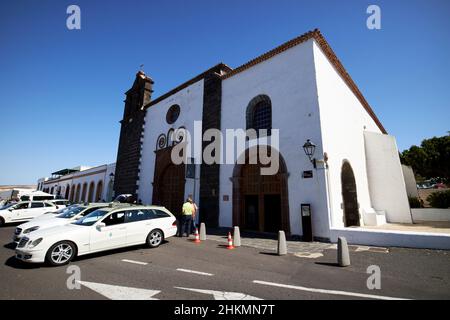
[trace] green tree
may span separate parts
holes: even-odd
[[[448,181],[450,180],[450,135],[447,136],[435,137],[423,140],[420,147],[416,146],[413,146],[408,149],[403,151],[400,156],[402,163],[411,166],[415,172],[417,174],[425,178],[439,177],[444,178]]]

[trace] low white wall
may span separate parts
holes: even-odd
[[[338,237],[345,237],[349,244],[354,244],[374,246],[391,247],[424,248],[422,249],[443,249],[450,250],[450,235],[437,233],[415,232],[402,231],[380,230],[356,229],[336,229],[338,228],[330,230],[331,238],[330,237],[331,242],[337,242]]]
[[[412,215],[415,222],[417,220],[422,221],[450,221],[450,208],[448,209],[426,208],[418,208],[414,209],[411,209]]]

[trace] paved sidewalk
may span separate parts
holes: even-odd
[[[315,259],[323,256],[323,252],[326,250],[337,250],[337,244],[318,242],[305,242],[293,240],[287,240],[287,252],[298,257]],[[273,239],[250,237],[245,237],[241,236],[241,245],[244,246],[261,249],[269,253],[271,252],[276,253],[277,249],[277,240]],[[350,251],[360,252],[361,251],[370,251],[384,253],[388,253],[388,248],[361,246],[349,245]],[[227,236],[212,234],[207,234],[207,240],[211,240],[227,244]]]

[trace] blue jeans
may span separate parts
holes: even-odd
[[[188,237],[190,235],[192,218],[192,215],[183,215],[182,218],[182,222],[180,236],[183,236],[184,233],[186,233]]]

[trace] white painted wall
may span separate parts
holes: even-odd
[[[450,221],[450,209],[428,208],[412,208],[411,211],[413,218],[414,221],[439,221],[441,222]]]
[[[386,212],[386,218],[387,222],[412,223],[410,210],[407,196],[405,183],[398,153],[398,149],[394,137],[365,131],[364,135],[366,148],[367,170],[369,185],[369,189],[373,206],[375,210],[382,210]]]
[[[373,120],[367,113],[360,102],[334,68],[319,46],[314,41],[314,60],[317,83],[317,87],[320,110],[320,126],[322,134],[323,151],[327,153],[329,158],[328,162],[329,168],[327,173],[330,193],[330,206],[331,226],[338,227],[344,227],[342,203],[341,170],[344,159],[349,162],[354,172],[361,217],[362,219],[362,209],[370,210],[371,206],[366,169],[364,131],[381,132]],[[360,223],[364,224],[361,218]]]
[[[412,167],[404,165],[401,165],[402,169],[406,188],[406,190],[408,197],[416,197],[416,199],[419,195],[418,194],[417,185],[414,173]]]
[[[184,89],[148,108],[146,112],[143,143],[142,146],[138,196],[145,204],[152,204],[152,198],[153,188],[152,184],[154,176],[155,164],[155,153],[157,140],[158,136],[162,133],[166,134],[171,128],[176,129],[184,126],[189,132],[194,133],[194,121],[202,121],[203,99],[203,79]],[[175,104],[179,104],[181,111],[179,117],[176,122],[170,125],[165,120],[168,109]],[[186,182],[185,190],[186,196],[193,193],[193,182],[189,178]],[[195,201],[199,204],[199,190],[200,184],[198,179],[196,184]],[[197,164],[196,172],[199,176],[199,167]],[[191,157],[196,157],[193,153]],[[201,131],[199,137],[201,138]]]
[[[61,194],[64,198],[67,187],[70,187],[70,189],[75,188],[76,192],[76,187],[79,183],[81,185],[80,194],[80,199],[82,195],[83,184],[87,182],[86,200],[89,193],[89,186],[93,181],[95,185],[94,192],[94,198],[96,194],[99,181],[102,181],[103,185],[102,190],[102,199],[108,202],[107,195],[107,187],[110,180],[109,174],[115,172],[115,163],[111,164],[98,166],[96,167],[89,167],[89,169],[63,176],[59,179],[53,180],[47,180],[43,188],[49,188],[50,191],[53,186],[53,194],[57,194],[58,187],[61,189]],[[43,181],[40,178],[39,181]],[[70,197],[70,191],[69,196]]]
[[[222,82],[222,116],[221,129],[246,129],[246,110],[249,103],[256,96],[264,94],[270,97],[272,104],[272,127],[280,130],[280,153],[284,158],[289,172],[288,183],[291,233],[295,235],[302,235],[300,212],[300,203],[310,203],[312,207],[313,232],[315,236],[328,237],[328,214],[325,188],[325,176],[322,169],[315,171],[313,179],[302,179],[302,170],[314,170],[302,147],[308,138],[317,144],[317,154],[322,154],[320,129],[313,55],[313,40],[294,47],[227,79]],[[231,180],[234,164],[221,165],[220,172],[220,214],[219,221],[220,225],[230,227],[232,223],[232,184]],[[230,201],[223,201],[223,195],[229,195]]]
[[[417,232],[404,231],[382,230],[357,229],[347,228],[335,228],[330,231],[332,242],[337,242],[338,237],[345,237],[349,244],[369,245],[373,246],[394,247],[424,248],[431,249],[450,249],[450,235],[437,233]]]

